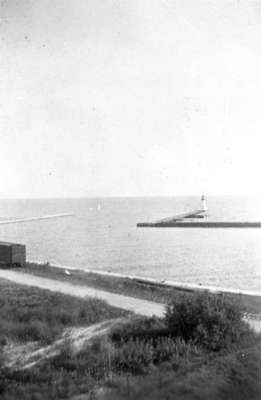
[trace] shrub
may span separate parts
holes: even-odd
[[[249,334],[250,330],[246,323],[242,321],[243,314],[243,310],[239,302],[236,302],[227,296],[215,296],[204,293],[194,295],[184,295],[174,300],[167,306],[165,316],[165,321],[172,334],[177,337],[181,337],[185,340],[191,340],[209,350],[218,351],[223,348],[227,348],[232,345],[239,343],[245,334]]]
[[[110,335],[113,342],[120,342],[129,340],[131,338],[150,338],[153,336],[157,337],[163,335],[168,334],[168,330],[167,330],[164,322],[160,318],[154,317],[149,318],[136,316],[131,318],[128,322],[122,323],[113,329]]]
[[[261,398],[261,345],[257,344],[253,347],[248,349],[242,354],[242,350],[223,356],[218,354],[211,360],[206,360],[202,363],[181,373],[177,373],[170,370],[155,370],[152,374],[141,377],[133,377],[127,380],[125,376],[120,377],[115,386],[115,390],[107,393],[106,400],[123,400],[127,399],[144,400],[174,399],[185,400],[194,400],[198,399],[203,400],[256,400]]]
[[[174,363],[178,363],[181,358],[188,360],[191,356],[201,353],[195,344],[189,342],[185,342],[183,338],[178,338],[174,339],[169,337],[160,337],[154,344],[154,357],[153,359],[154,363],[159,364],[166,361],[171,361]]]
[[[112,355],[112,364],[115,372],[129,372],[136,374],[144,373],[165,362],[170,362],[171,365],[175,367],[181,365],[181,361],[187,362],[195,355],[199,354],[199,349],[193,343],[185,342],[183,339],[179,338],[174,339],[170,337],[154,337],[150,339],[144,338],[130,338],[129,340],[119,343]]]
[[[144,373],[153,362],[153,348],[152,343],[148,342],[144,340],[134,339],[130,339],[126,342],[123,342],[121,346],[117,348],[113,358],[113,364],[115,369],[119,371],[127,371],[131,372],[135,374],[140,373]]]

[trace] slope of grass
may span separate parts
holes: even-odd
[[[168,400],[172,399],[187,400],[259,400],[261,397],[261,342],[250,348],[217,358],[211,362],[182,373],[168,370],[159,370],[152,374],[141,379],[138,377],[121,377],[114,381],[113,390],[107,390],[106,400],[122,400],[126,399],[133,400]]]
[[[202,294],[193,298],[189,295],[172,299],[163,319],[135,317],[130,318],[128,323],[117,326],[108,336],[99,338],[77,353],[73,352],[69,342],[65,343],[64,347],[60,354],[54,357],[25,370],[12,370],[4,367],[0,368],[0,400],[24,399],[29,400],[71,399],[81,394],[87,399],[99,399],[97,387],[103,390],[103,399],[113,400],[132,399],[201,399],[258,399],[261,394],[260,382],[261,364],[261,342],[259,337],[253,334],[245,323],[241,321],[242,311],[240,304],[231,302],[231,299],[209,296]],[[35,334],[26,336],[17,334],[17,327],[26,322],[30,326],[36,320],[45,326],[48,333],[47,338],[52,338],[66,326],[92,323],[126,314],[97,300],[82,300],[33,288],[29,288],[1,282],[0,287],[0,321],[4,324],[1,328],[3,333],[26,341],[35,338]],[[219,346],[211,346],[211,338],[213,334],[217,335],[215,342]]]
[[[39,340],[48,343],[52,342],[65,328],[70,326],[89,325],[104,320],[126,315],[127,313],[119,309],[113,308],[101,300],[95,299],[80,299],[66,295],[32,287],[27,287],[18,285],[2,280],[0,283],[0,343],[4,344],[8,340],[13,340],[23,342]]]

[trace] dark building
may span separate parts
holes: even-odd
[[[25,266],[26,260],[26,246],[22,244],[19,244],[7,242],[0,242],[0,267],[24,266]]]

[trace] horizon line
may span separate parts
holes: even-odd
[[[126,195],[103,195],[81,196],[54,196],[46,197],[48,196],[38,197],[0,197],[0,201],[23,200],[53,200],[86,199],[99,199],[134,198],[159,198],[192,197],[199,197],[203,195],[203,194],[181,194],[169,195],[171,194],[165,195]],[[261,194],[254,193],[234,194],[212,194],[206,195],[204,192],[204,196],[209,198],[214,197],[261,197]]]

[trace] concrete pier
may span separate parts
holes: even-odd
[[[147,222],[137,223],[137,227],[142,227],[169,228],[167,227],[174,228],[261,228],[261,222],[235,221],[170,221],[166,222],[162,221],[163,222],[157,222],[151,223]]]

